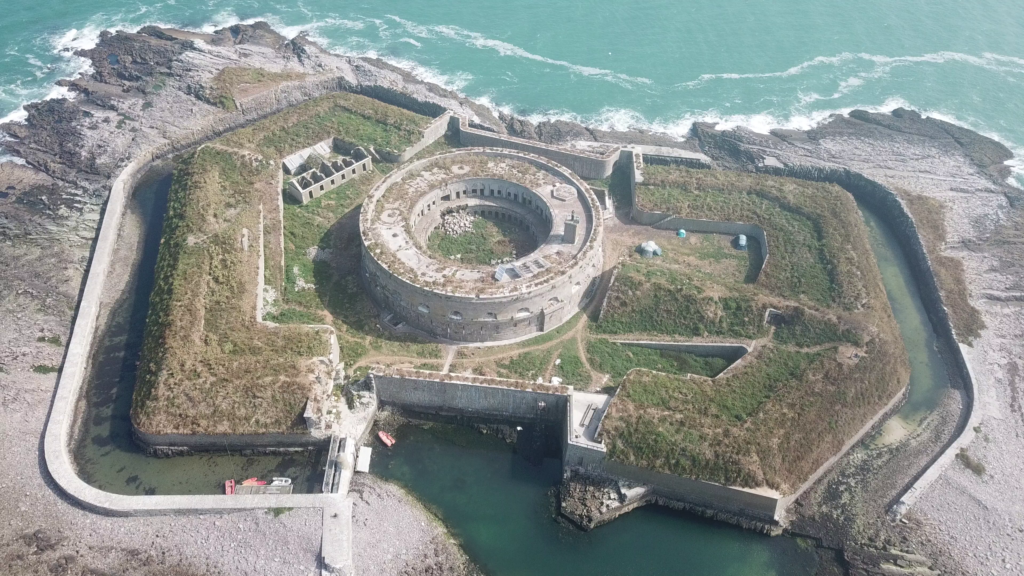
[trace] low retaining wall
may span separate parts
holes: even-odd
[[[551,146],[538,142],[499,134],[471,127],[466,119],[460,116],[451,116],[450,130],[458,136],[461,145],[472,147],[491,147],[512,149],[530,153],[549,159],[568,168],[583,179],[601,179],[609,177],[620,154],[618,146],[605,155],[601,155]]]
[[[623,160],[631,165],[630,189],[632,205],[630,216],[634,222],[662,230],[673,230],[684,229],[688,232],[733,235],[744,234],[758,241],[763,259],[754,281],[758,278],[768,263],[769,249],[766,234],[760,226],[753,224],[734,222],[727,222],[688,218],[661,212],[645,210],[638,205],[637,196],[637,183],[643,181],[637,161],[634,157],[636,153],[631,150],[623,150]]]
[[[682,352],[704,357],[718,357],[726,359],[734,363],[750,352],[750,347],[742,344],[720,343],[696,343],[674,342],[648,341],[610,340],[618,344],[668,351]]]
[[[374,373],[370,375],[380,403],[418,412],[438,415],[531,422],[539,420],[561,423],[567,408],[568,394],[562,393],[544,392],[445,380],[440,379],[441,374],[422,371],[413,376]],[[458,378],[452,374],[447,378]]]
[[[923,303],[939,342],[941,355],[947,363],[952,382],[959,384],[964,393],[965,401],[954,433],[941,452],[935,455],[896,502],[892,511],[897,516],[901,516],[929,485],[954,458],[956,450],[965,445],[973,438],[973,427],[979,419],[975,414],[976,383],[965,353],[966,348],[958,343],[930,261],[913,219],[902,200],[893,192],[881,184],[851,170],[803,166],[785,167],[759,167],[758,172],[781,176],[834,184],[840,186],[878,215],[891,229],[898,240],[911,266],[914,277],[918,283]]]
[[[383,160],[393,163],[402,163],[407,161],[419,152],[440,138],[444,136],[448,129],[449,125],[449,120],[452,115],[451,111],[446,111],[439,117],[434,119],[423,131],[423,135],[420,140],[407,148],[403,152],[399,153],[389,150],[374,150]]]
[[[240,451],[244,450],[259,451],[299,450],[318,447],[329,443],[331,437],[318,438],[306,433],[287,434],[283,433],[265,434],[151,434],[139,430],[133,425],[133,433],[137,442],[146,447],[148,451],[159,455],[195,452],[230,451]]]

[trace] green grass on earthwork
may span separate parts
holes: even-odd
[[[769,262],[758,283],[767,290],[784,298],[807,300],[820,305],[854,309],[862,302],[866,291],[858,274],[859,250],[870,249],[864,242],[850,242],[864,237],[863,226],[852,197],[838,186],[770,176],[717,170],[696,170],[677,167],[647,166],[644,170],[644,182],[637,187],[637,201],[643,209],[693,218],[742,222],[760,225],[768,236]]]
[[[439,227],[432,231],[428,239],[428,250],[433,254],[438,254],[449,260],[476,265],[488,265],[507,258],[516,258],[530,252],[536,246],[526,230],[509,222],[480,217],[476,217],[473,221],[471,230],[457,236],[448,234]]]
[[[554,374],[563,379],[562,384],[572,386],[579,388],[586,388],[591,382],[591,374],[584,364],[579,354],[577,339],[574,338],[567,341],[562,347],[558,355],[559,364],[555,367]]]
[[[642,368],[672,374],[691,374],[708,377],[714,377],[728,367],[731,361],[716,357],[703,357],[684,352],[666,351],[634,346],[618,344],[602,338],[593,338],[587,344],[587,353],[590,364],[598,371],[610,374],[616,381],[622,378],[633,368]]]
[[[766,231],[768,260],[761,274],[754,279],[759,254],[750,254],[745,273],[737,254],[719,241],[664,239],[663,256],[645,260],[629,252],[621,262],[598,322],[591,325],[593,333],[658,339],[755,340],[754,348],[730,374],[710,380],[679,375],[701,369],[673,362],[654,351],[622,347],[592,336],[586,350],[591,368],[617,376],[628,373],[603,422],[602,429],[611,460],[728,485],[768,487],[790,494],[906,385],[910,369],[868,240],[867,230],[852,196],[837,186],[755,174],[646,165],[636,201],[641,209],[685,217],[757,224]],[[764,322],[768,308],[783,312],[772,328]],[[721,368],[710,366],[707,375]]]
[[[711,295],[686,272],[661,267],[659,260],[655,259],[634,259],[620,268],[599,322],[593,325],[594,332],[605,334],[656,333],[666,335],[694,337],[713,336],[735,338],[756,338],[768,332],[763,323],[764,307],[749,294],[739,288],[731,295]]]
[[[363,147],[401,149],[418,140],[428,118],[357,95],[338,93],[313,100],[231,133],[179,158],[175,167],[133,406],[133,420],[143,431],[158,433],[255,433],[304,431],[301,412],[312,391],[313,358],[328,354],[327,335],[293,323],[335,324],[346,360],[370,351],[372,337],[380,332],[369,303],[358,282],[358,251],[351,235],[358,235],[358,206],[385,166],[302,207],[286,204],[283,223],[277,209],[282,197],[280,163],[283,156],[333,136]],[[269,328],[255,322],[261,222],[266,266],[264,280],[274,298],[266,312],[281,327]],[[312,262],[305,254],[311,246],[335,251],[336,257]],[[279,238],[284,224],[286,237],[283,254]],[[299,289],[299,277],[312,289]]]
[[[554,352],[548,348],[547,350],[525,352],[497,365],[499,376],[506,378],[519,379],[534,381],[539,377],[543,376],[552,358]]]

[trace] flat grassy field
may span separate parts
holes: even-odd
[[[432,232],[428,239],[427,246],[430,253],[451,261],[475,265],[488,265],[495,261],[510,258],[516,258],[532,251],[537,245],[526,230],[509,222],[481,217],[476,217],[473,221],[471,230],[457,236],[447,234],[439,227]]]
[[[339,93],[314,100],[227,135],[179,158],[173,179],[132,412],[136,426],[149,433],[237,433],[298,432],[304,429],[301,414],[315,384],[313,376],[326,368],[314,358],[328,355],[327,335],[297,324],[332,324],[338,329],[344,357],[352,359],[374,351],[435,359],[440,353],[438,346],[388,342],[374,337],[379,331],[356,275],[331,271],[328,258],[315,263],[306,255],[309,247],[333,250],[339,232],[347,221],[355,222],[360,202],[387,165],[380,166],[372,176],[357,179],[303,207],[286,205],[283,222],[278,209],[281,196],[280,161],[286,154],[333,136],[363,146],[402,149],[416,141],[430,119],[358,95]],[[272,295],[265,319],[284,324],[274,329],[258,324],[255,319],[261,218],[263,223],[266,285]],[[279,240],[283,227],[286,238],[284,254]]]
[[[836,186],[754,174],[647,165],[636,199],[641,208],[685,217],[753,223],[765,228],[769,247],[767,265],[759,276],[746,272],[736,250],[712,242],[692,244],[662,232],[658,239],[665,256],[645,259],[631,253],[622,260],[595,333],[659,339],[754,340],[755,348],[731,373],[713,380],[685,377],[681,373],[701,374],[701,365],[663,358],[649,351],[625,350],[597,337],[590,339],[587,350],[591,367],[617,378],[627,375],[603,422],[603,434],[613,460],[723,484],[792,491],[905,386],[910,374],[908,363],[868,240],[867,229],[851,196]],[[747,255],[749,265],[759,264],[756,253]]]

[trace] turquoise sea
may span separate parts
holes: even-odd
[[[313,0],[290,2],[264,0],[139,2],[135,0],[4,0],[0,28],[0,118],[18,119],[24,102],[63,95],[52,82],[82,70],[87,63],[70,52],[94,44],[101,30],[111,28],[134,30],[148,23],[208,31],[238,22],[266,20],[286,36],[304,32],[334,51],[380,56],[492,106],[536,119],[562,117],[610,128],[644,127],[681,135],[696,118],[765,131],[775,126],[807,128],[835,113],[858,107],[881,110],[907,105],[993,136],[1024,157],[1024,3],[1020,0],[866,0],[782,0],[765,4],[746,0],[613,2],[605,0],[450,0],[445,2]],[[1024,185],[1023,160],[1016,180]]]

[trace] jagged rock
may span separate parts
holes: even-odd
[[[535,129],[537,135],[537,139],[544,143],[553,144],[561,144],[576,141],[595,141],[593,134],[583,126],[579,124],[562,120],[556,120],[554,121],[545,121],[538,124]]]
[[[92,49],[75,51],[75,54],[90,60],[93,68],[92,79],[98,82],[130,88],[137,88],[142,83],[147,83],[159,73],[170,74],[172,63],[185,51],[196,49],[191,41],[176,39],[154,27],[148,27],[137,33],[132,33],[121,31],[114,33],[107,31],[101,32],[98,44]]]
[[[516,137],[532,140],[537,140],[537,134],[534,125],[528,120],[504,113],[499,113],[499,119],[504,125],[509,135]]]

